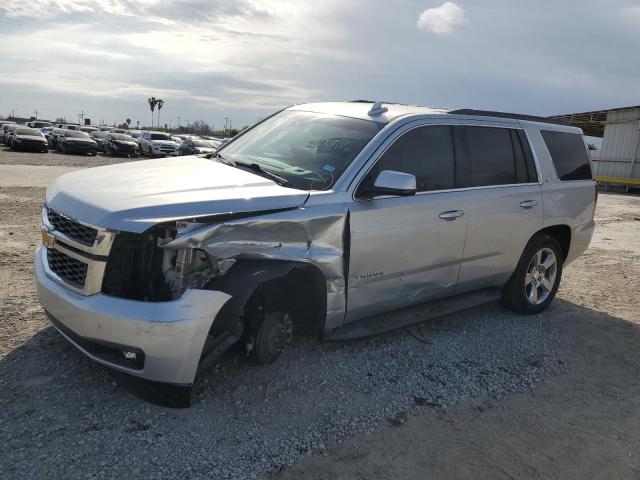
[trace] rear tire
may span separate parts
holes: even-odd
[[[546,234],[537,234],[530,240],[525,249],[512,276],[503,288],[502,295],[502,303],[508,308],[518,313],[525,314],[536,314],[547,308],[554,299],[560,284],[564,259],[561,246],[555,238]]]

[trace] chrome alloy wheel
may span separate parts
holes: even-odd
[[[558,266],[556,255],[552,249],[548,248],[541,248],[532,258],[527,268],[527,272],[525,276],[525,291],[528,301],[533,305],[540,305],[548,298],[555,284]]]

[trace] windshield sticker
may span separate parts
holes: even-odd
[[[336,168],[328,164],[326,164],[321,168],[324,170],[330,173],[334,172]]]

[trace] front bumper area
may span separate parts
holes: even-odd
[[[99,293],[94,295],[86,296],[76,293],[61,285],[46,274],[40,245],[35,256],[36,285],[38,301],[49,315],[55,319],[52,323],[64,337],[92,360],[120,371],[148,380],[179,385],[189,385],[193,383],[205,340],[215,317],[230,297],[224,292],[201,290],[187,290],[181,298],[168,302],[145,302],[116,298]],[[144,364],[138,368],[114,362],[112,358],[88,347],[89,344],[106,345],[119,345],[144,354]]]

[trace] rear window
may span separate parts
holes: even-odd
[[[558,177],[561,181],[580,180],[592,180],[592,174],[588,155],[581,135],[575,134],[551,131],[540,131],[554,163]]]

